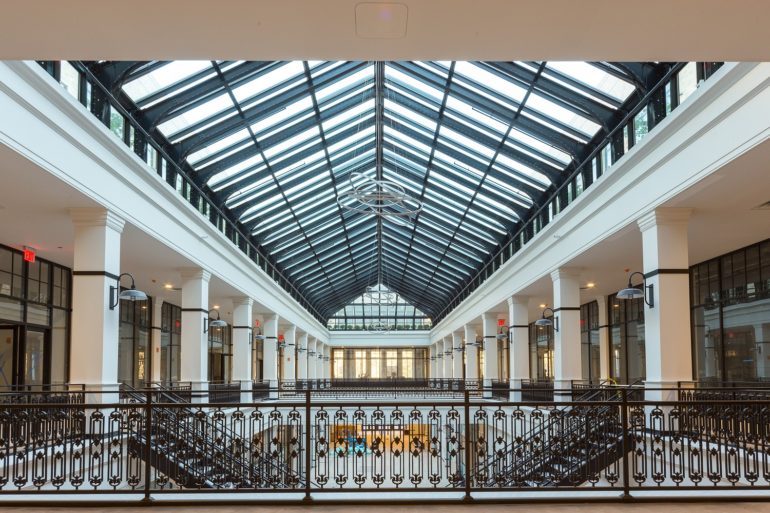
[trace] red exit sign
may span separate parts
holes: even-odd
[[[36,251],[30,248],[24,248],[23,253],[23,257],[24,261],[29,262],[35,262],[36,256]]]

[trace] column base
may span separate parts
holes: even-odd
[[[512,402],[517,402],[517,403],[522,401],[522,379],[511,379],[509,383],[509,389],[510,387],[509,396],[509,400]]]
[[[553,385],[553,398],[554,402],[568,402],[573,400],[572,379],[563,379],[559,380],[554,380]]]
[[[679,381],[644,381],[644,401],[679,401]]]

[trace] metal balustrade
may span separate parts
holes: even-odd
[[[35,496],[76,498],[101,494],[103,502],[116,495],[158,500],[200,496],[202,500],[245,500],[257,502],[281,493],[286,500],[349,498],[359,500],[374,500],[386,493],[410,493],[413,500],[483,498],[507,499],[559,497],[581,500],[592,497],[641,499],[663,491],[675,495],[722,493],[738,498],[769,498],[770,483],[770,399],[749,388],[701,388],[707,396],[694,395],[691,388],[661,390],[643,389],[648,397],[673,397],[671,401],[644,399],[635,387],[605,385],[576,388],[570,401],[507,401],[512,391],[495,386],[501,401],[472,395],[470,386],[459,397],[334,398],[314,395],[308,386],[287,400],[226,403],[204,402],[158,386],[144,390],[85,390],[57,403],[49,392],[24,392],[26,400],[18,400],[19,392],[0,392],[0,504]],[[747,398],[726,395],[746,391]],[[442,383],[431,380],[427,389]]]

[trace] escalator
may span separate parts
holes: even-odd
[[[157,388],[150,394],[125,387],[124,394],[131,402],[144,403],[152,395],[152,415],[148,444],[146,428],[129,432],[129,447],[146,460],[149,446],[149,463],[155,471],[154,484],[162,489],[175,485],[184,488],[301,489],[305,486],[300,467],[293,469],[286,464],[280,451],[255,450],[255,447],[268,447],[279,435],[268,430],[253,434],[251,439],[236,433],[228,426],[223,412],[217,410],[210,416],[206,411],[185,405],[189,403],[170,390]],[[303,438],[298,434],[287,441],[297,443]],[[298,456],[292,459],[299,465],[301,460]]]

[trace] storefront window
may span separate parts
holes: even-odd
[[[150,334],[152,305],[151,298],[145,301],[137,301],[121,300],[119,305],[120,313],[118,368],[118,381],[138,389],[144,387],[150,379],[151,358],[150,343]]]
[[[553,330],[553,326],[538,326],[533,323],[530,324],[529,338],[530,352],[530,375],[533,379],[542,380],[553,380],[553,353],[554,349]]]
[[[32,262],[24,261],[22,252],[0,245],[0,385],[22,385],[45,386],[54,383],[59,384],[68,382],[71,270],[38,257]]]
[[[599,334],[599,309],[597,301],[592,302],[581,306],[580,315],[581,339],[581,352],[582,374],[583,379],[587,380],[591,383],[598,383],[600,379],[600,357]]]
[[[228,382],[231,378],[232,350],[231,327],[227,326],[224,327],[211,327],[208,332],[209,336],[209,380],[212,382]]]
[[[692,330],[695,379],[702,380],[750,381],[761,380],[770,380],[770,239],[694,266],[690,268],[691,286]]]
[[[428,361],[428,348],[391,348],[387,349],[373,348],[361,348],[359,349],[333,349],[333,378],[338,379],[420,379],[427,377]]]
[[[608,311],[610,343],[610,376],[619,383],[630,384],[646,378],[646,361],[644,323],[644,299],[623,300],[619,299],[613,294],[608,297]]]
[[[172,382],[178,382],[180,379],[180,356],[181,334],[181,308],[175,305],[164,302],[161,308],[161,342],[160,365],[160,380],[165,383]]]

